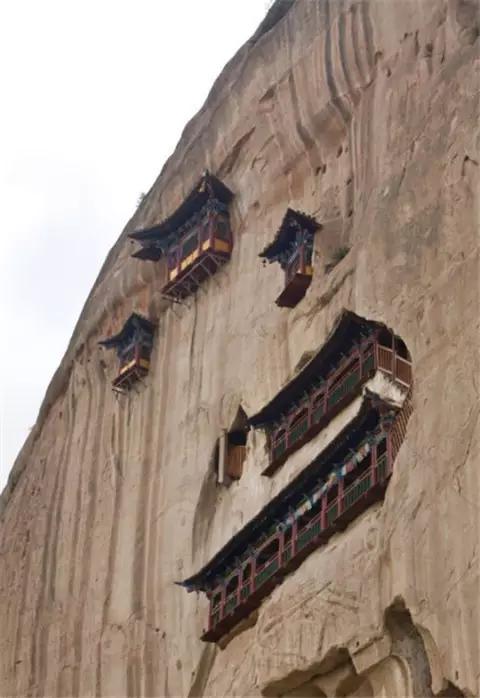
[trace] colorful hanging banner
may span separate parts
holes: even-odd
[[[354,470],[369,454],[371,450],[371,445],[370,440],[366,440],[359,448],[347,461],[340,466],[335,467],[329,475],[326,481],[309,496],[306,495],[306,501],[302,502],[293,513],[290,513],[285,519],[285,526],[291,526],[295,520],[300,518],[318,502],[325,493],[341,479]],[[374,445],[383,439],[383,434],[375,436],[371,441]]]

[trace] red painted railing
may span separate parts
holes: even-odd
[[[410,386],[412,382],[412,369],[411,362],[406,359],[401,357],[391,348],[380,345],[378,345],[378,368],[388,374],[392,376],[394,380],[404,384],[406,386]]]
[[[205,641],[215,641],[227,632],[260,603],[273,587],[280,582],[284,575],[296,568],[307,555],[320,545],[324,544],[333,533],[344,526],[376,499],[380,498],[385,488],[393,466],[394,450],[391,446],[391,430],[380,443],[374,443],[371,448],[370,458],[361,474],[344,489],[343,480],[339,481],[333,492],[325,493],[317,504],[318,512],[302,527],[295,521],[290,529],[278,532],[268,540],[263,542],[256,551],[244,564],[241,570],[237,570],[226,579],[224,584],[216,588],[211,595],[212,599],[222,599],[210,610],[209,621],[209,629],[202,635]],[[273,545],[277,548],[266,561],[257,566],[257,561],[264,550]],[[227,596],[225,590],[234,577],[238,577],[238,587]]]
[[[360,388],[363,383],[379,369],[406,386],[410,386],[412,378],[411,362],[398,356],[392,349],[381,345],[372,337],[353,349],[327,377],[323,385],[310,393],[300,405],[289,413],[284,420],[270,436],[269,443],[269,463],[263,474],[270,475],[285,462],[288,456],[299,448],[316,434],[338,413]]]
[[[167,257],[167,263],[170,280],[172,272],[176,271],[178,276],[186,272],[187,268],[182,269],[182,263],[186,261],[195,251],[201,256],[203,243],[209,241],[212,246],[216,237],[223,238],[219,233],[219,220],[224,220],[219,218],[214,214],[208,214],[202,222],[198,224],[195,228],[183,236],[175,247],[170,248]],[[230,242],[230,235],[228,235],[228,242]]]

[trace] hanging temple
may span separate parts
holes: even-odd
[[[208,622],[201,639],[216,643],[252,614],[277,585],[309,556],[369,506],[382,499],[394,469],[396,457],[404,437],[412,410],[412,362],[405,343],[380,323],[365,320],[345,310],[326,342],[300,371],[256,415],[244,416],[236,429],[222,435],[215,449],[219,484],[241,478],[249,430],[261,430],[266,434],[267,452],[261,475],[270,477],[357,399],[361,404],[352,418],[268,504],[218,551],[197,573],[178,583],[189,591],[203,591],[209,600]],[[234,249],[229,210],[233,195],[228,186],[206,171],[181,205],[164,222],[129,234],[140,246],[132,256],[140,260],[156,262],[166,258],[166,281],[161,290],[164,298],[181,303],[228,262]],[[266,261],[279,263],[284,275],[284,288],[276,300],[278,307],[293,308],[303,299],[312,281],[315,234],[323,228],[312,216],[288,208],[273,241],[258,255]],[[113,382],[114,390],[125,392],[148,374],[156,324],[134,312],[117,334],[100,342],[103,347],[116,350],[120,370]],[[397,400],[375,391],[375,379],[380,375],[395,389]]]
[[[98,343],[107,349],[115,349],[119,362],[119,372],[113,383],[113,389],[120,392],[131,388],[135,383],[143,378],[148,373],[150,366],[150,357],[153,345],[154,324],[144,317],[136,313],[132,313],[118,333],[111,337],[103,340]]]

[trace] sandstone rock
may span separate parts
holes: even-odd
[[[266,23],[225,68],[200,112],[187,126],[177,148],[108,257],[87,300],[68,350],[49,388],[36,425],[17,460],[0,504],[0,694],[7,696],[128,696],[383,695],[479,695],[479,675],[479,398],[478,67],[478,7],[467,0],[364,1],[278,0]],[[199,638],[207,614],[207,601],[173,584],[201,566],[284,485],[289,468],[271,480],[260,476],[266,458],[262,432],[250,433],[244,476],[227,488],[216,487],[210,459],[221,429],[230,427],[240,406],[252,415],[285,384],[306,352],[318,350],[344,307],[390,326],[407,342],[414,365],[414,411],[383,505],[376,505],[307,559],[260,608],[257,621],[221,648],[202,645]],[[171,307],[160,295],[165,266],[132,260],[128,231],[157,222],[173,211],[206,167],[223,179],[236,195],[231,209],[235,243],[232,260],[183,307]],[[283,278],[276,264],[263,269],[257,255],[271,238],[289,205],[312,214],[326,226],[316,239],[314,280],[302,302],[291,311],[274,306]],[[116,364],[96,343],[117,329],[134,309],[159,321],[150,374],[137,393],[116,397],[109,388]],[[326,273],[336,249],[347,246],[351,251]]]

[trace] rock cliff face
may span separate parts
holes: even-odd
[[[186,127],[178,147],[108,257],[84,309],[64,359],[49,388],[36,425],[16,463],[0,504],[0,696],[188,696],[479,695],[479,316],[478,151],[479,17],[475,0],[411,0],[407,2],[340,0],[278,1],[257,34],[234,57],[215,84],[204,107]],[[320,348],[343,308],[391,327],[410,347],[414,374],[413,415],[385,498],[318,550],[261,605],[256,622],[221,648],[198,640],[207,617],[207,600],[173,584],[203,566],[288,480],[288,464],[271,479],[259,476],[266,458],[263,432],[250,432],[243,478],[229,487],[216,486],[211,457],[221,429],[230,427],[241,405],[248,415],[258,411],[298,369],[307,354]],[[166,266],[132,259],[128,231],[158,222],[175,209],[206,167],[219,176],[236,195],[231,208],[235,245],[231,261],[184,306],[172,306],[160,296]],[[263,268],[257,255],[274,234],[288,205],[307,212],[324,224],[315,242],[313,283],[296,309],[280,309],[274,303],[284,280],[277,264]],[[116,331],[134,309],[158,322],[150,374],[136,393],[116,397],[110,388],[116,361],[97,347],[98,340]],[[351,251],[327,273],[325,269],[341,246]]]

